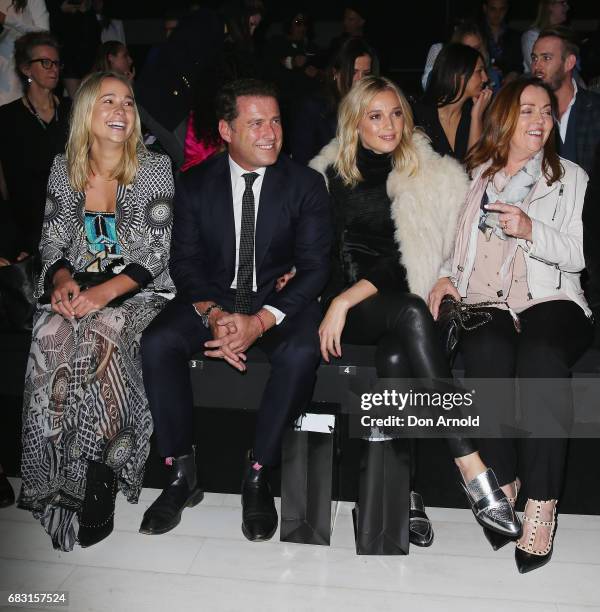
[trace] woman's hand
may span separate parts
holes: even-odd
[[[329,364],[329,355],[340,358],[342,356],[341,347],[341,337],[346,321],[347,314],[349,307],[346,301],[337,296],[331,303],[323,319],[319,328],[320,346],[322,358]]]
[[[438,280],[429,293],[428,302],[428,306],[434,319],[437,320],[440,304],[445,295],[449,295],[453,297],[458,301],[460,301],[461,297],[458,291],[451,281],[449,277],[443,277]]]
[[[490,102],[493,96],[493,92],[491,88],[485,87],[480,93],[477,97],[472,97],[473,105],[471,112],[471,116],[472,120],[476,120],[481,121],[484,113]]]
[[[97,311],[102,309],[110,302],[113,297],[112,292],[106,287],[106,283],[103,283],[80,292],[76,298],[72,299],[71,304],[75,313],[75,317],[79,319],[91,312]]]
[[[3,267],[11,265],[11,263],[8,259],[1,257],[0,258],[0,267]]]
[[[63,268],[58,270],[54,275],[53,280],[53,288],[51,296],[51,306],[53,311],[68,319],[73,319],[75,316],[75,311],[73,307],[72,300],[76,299],[80,293],[80,287],[73,279],[69,270]]]
[[[506,235],[527,240],[532,243],[532,222],[530,217],[517,206],[496,202],[485,206],[486,210],[500,213],[499,219],[502,229]]]

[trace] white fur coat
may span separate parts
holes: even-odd
[[[392,202],[392,215],[395,226],[395,237],[400,246],[402,263],[406,269],[408,284],[411,291],[426,300],[433,285],[438,279],[442,265],[453,253],[459,211],[464,203],[469,183],[467,175],[456,160],[448,156],[443,157],[433,151],[426,136],[416,131],[413,138],[420,167],[415,176],[409,176],[406,172],[393,169],[387,178],[387,192]],[[324,174],[327,168],[333,164],[338,146],[337,140],[333,139],[310,163],[310,167]]]

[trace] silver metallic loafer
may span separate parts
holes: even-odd
[[[520,536],[522,527],[519,519],[514,509],[501,489],[493,471],[489,468],[468,483],[460,482],[467,497],[476,520],[483,526],[495,532],[516,538]]]

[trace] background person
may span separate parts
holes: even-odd
[[[64,62],[63,81],[69,97],[73,98],[82,79],[89,73],[93,66],[97,49],[101,42],[101,36],[102,24],[98,21],[90,0],[47,0],[48,9],[50,13],[50,29],[57,38],[61,46],[61,54]]]
[[[476,50],[481,54],[485,62],[486,73],[493,79],[495,72],[490,63],[489,56],[484,38],[480,28],[476,23],[468,21],[461,21],[455,27],[449,42],[452,43],[460,43]],[[431,72],[438,56],[443,47],[443,43],[435,43],[430,48],[426,60],[423,74],[421,80],[423,91],[426,91],[431,77]],[[500,78],[498,73],[498,78],[495,80],[494,85],[500,86]]]
[[[325,81],[318,91],[301,99],[294,107],[289,151],[295,161],[306,164],[327,144],[334,138],[336,132],[338,108],[340,102],[355,83],[366,76],[379,75],[379,62],[375,53],[362,38],[351,38],[344,42],[326,72]]]
[[[423,130],[431,140],[433,148],[439,154],[452,156],[461,161],[465,158],[468,151],[480,138],[484,113],[492,97],[492,91],[487,85],[488,77],[483,56],[474,49],[459,43],[450,43],[443,48],[435,62],[428,87],[422,99],[413,106],[415,124]]]
[[[483,0],[482,7],[482,33],[492,66],[498,71],[501,82],[505,83],[517,77],[522,71],[522,65],[523,61],[520,40],[520,33],[507,25],[506,20],[509,9],[509,0]]]
[[[56,155],[64,152],[67,138],[70,100],[57,97],[54,92],[59,83],[60,65],[59,47],[55,38],[49,32],[31,32],[18,39],[15,44],[15,64],[24,92],[22,97],[0,108],[0,123],[2,127],[2,137],[0,141],[0,161],[5,174],[9,199],[6,209],[15,233],[11,238],[13,245],[10,253],[1,253],[11,259],[20,259],[37,252],[43,221],[48,179],[53,159]]]
[[[133,61],[125,44],[116,40],[111,40],[102,43],[99,47],[96,54],[96,58],[93,69],[95,71],[113,71],[123,75],[131,81],[134,79],[135,73],[133,66]]]
[[[543,80],[553,91],[557,99],[558,107],[557,119],[559,128],[555,135],[558,152],[561,156],[581,166],[586,172],[591,173],[596,148],[600,140],[600,95],[578,85],[574,77],[574,72],[580,47],[574,42],[573,33],[565,28],[557,27],[543,30],[535,42],[531,56],[533,75]]]
[[[523,61],[524,73],[528,74],[532,73],[531,54],[535,43],[541,31],[551,27],[559,26],[565,23],[567,19],[567,14],[570,6],[567,0],[539,0],[538,5],[538,9],[536,18],[531,27],[522,34],[521,45]]]
[[[36,31],[49,31],[49,17],[44,0],[0,0],[0,60],[0,106],[7,104],[19,98],[23,93],[21,80],[18,78],[13,59],[14,55],[14,46],[16,39],[29,32]]]

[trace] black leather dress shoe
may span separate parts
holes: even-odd
[[[105,464],[94,461],[88,461],[85,495],[79,517],[78,541],[81,547],[89,547],[99,542],[107,537],[112,533],[114,526],[115,501],[117,492],[117,480],[115,472]]]
[[[198,487],[194,452],[174,458],[171,466],[169,475],[170,483],[153,503],[145,512],[139,531],[144,534],[156,535],[163,534],[171,530],[180,523],[182,513],[185,508],[194,506],[201,502],[204,496],[203,490]]]
[[[15,495],[11,485],[7,477],[4,473],[0,473],[0,508],[10,506],[14,504],[15,500]]]
[[[410,496],[409,523],[409,539],[411,544],[421,547],[429,547],[433,542],[434,534],[431,522],[425,512],[425,509],[421,495],[417,492],[411,491]]]
[[[259,470],[255,470],[249,465],[242,484],[242,505],[243,513],[242,532],[249,541],[266,541],[272,538],[277,528],[278,522],[278,517],[267,475],[267,468],[263,467]]]

